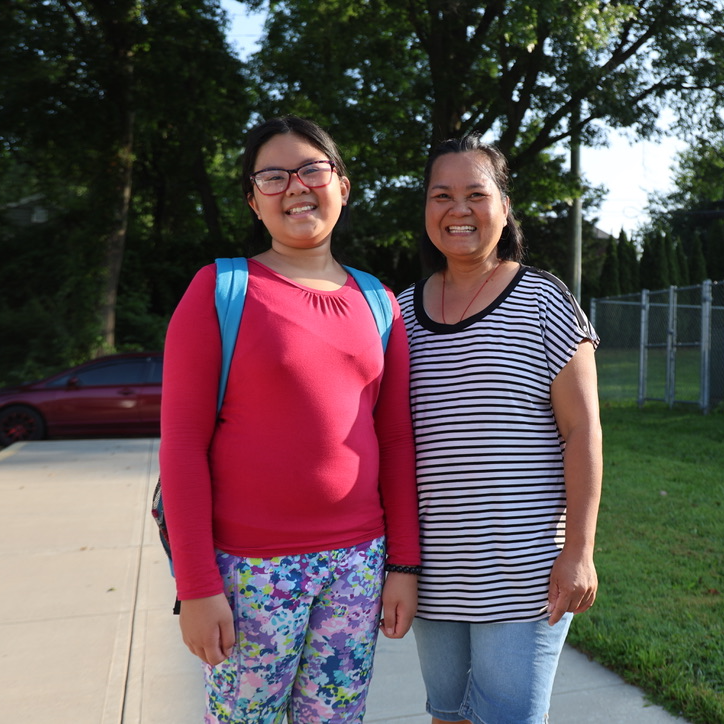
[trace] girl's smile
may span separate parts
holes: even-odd
[[[294,205],[288,208],[285,213],[290,216],[300,216],[315,210],[318,207],[315,205],[307,202],[303,202]]]

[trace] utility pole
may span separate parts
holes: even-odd
[[[578,187],[570,207],[569,218],[569,244],[568,286],[575,297],[580,301],[581,295],[582,238],[582,201],[580,193],[581,175],[580,142],[580,131],[578,127],[580,120],[580,104],[577,104],[571,114],[570,123],[571,132],[570,141],[570,167],[571,175]]]

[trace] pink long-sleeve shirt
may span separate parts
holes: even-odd
[[[214,304],[215,264],[200,269],[179,304],[169,324],[165,347],[162,405],[161,475],[179,599],[183,600],[219,594],[223,588],[215,558],[215,548],[238,556],[263,557],[314,552],[352,546],[387,534],[388,563],[416,566],[420,561],[413,441],[409,404],[409,359],[406,333],[396,300],[389,292],[395,315],[386,355],[369,306],[351,276],[339,291],[319,291],[298,284],[250,259],[248,291],[222,410],[217,420],[216,406],[222,343]]]

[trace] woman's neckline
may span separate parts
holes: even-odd
[[[494,311],[507,298],[523,276],[527,268],[524,264],[520,264],[511,279],[494,299],[481,310],[455,323],[444,323],[431,318],[424,304],[424,288],[431,277],[425,279],[419,291],[419,297],[415,304],[417,308],[417,316],[428,328],[438,331],[452,332],[464,329],[482,319]]]

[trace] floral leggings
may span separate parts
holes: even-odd
[[[231,657],[216,667],[204,665],[207,700],[205,724],[280,724],[286,713],[289,724],[358,724],[362,722],[371,674],[379,621],[385,552],[384,537],[350,548],[267,559],[237,557],[218,551],[217,559],[235,619],[237,640]]]

